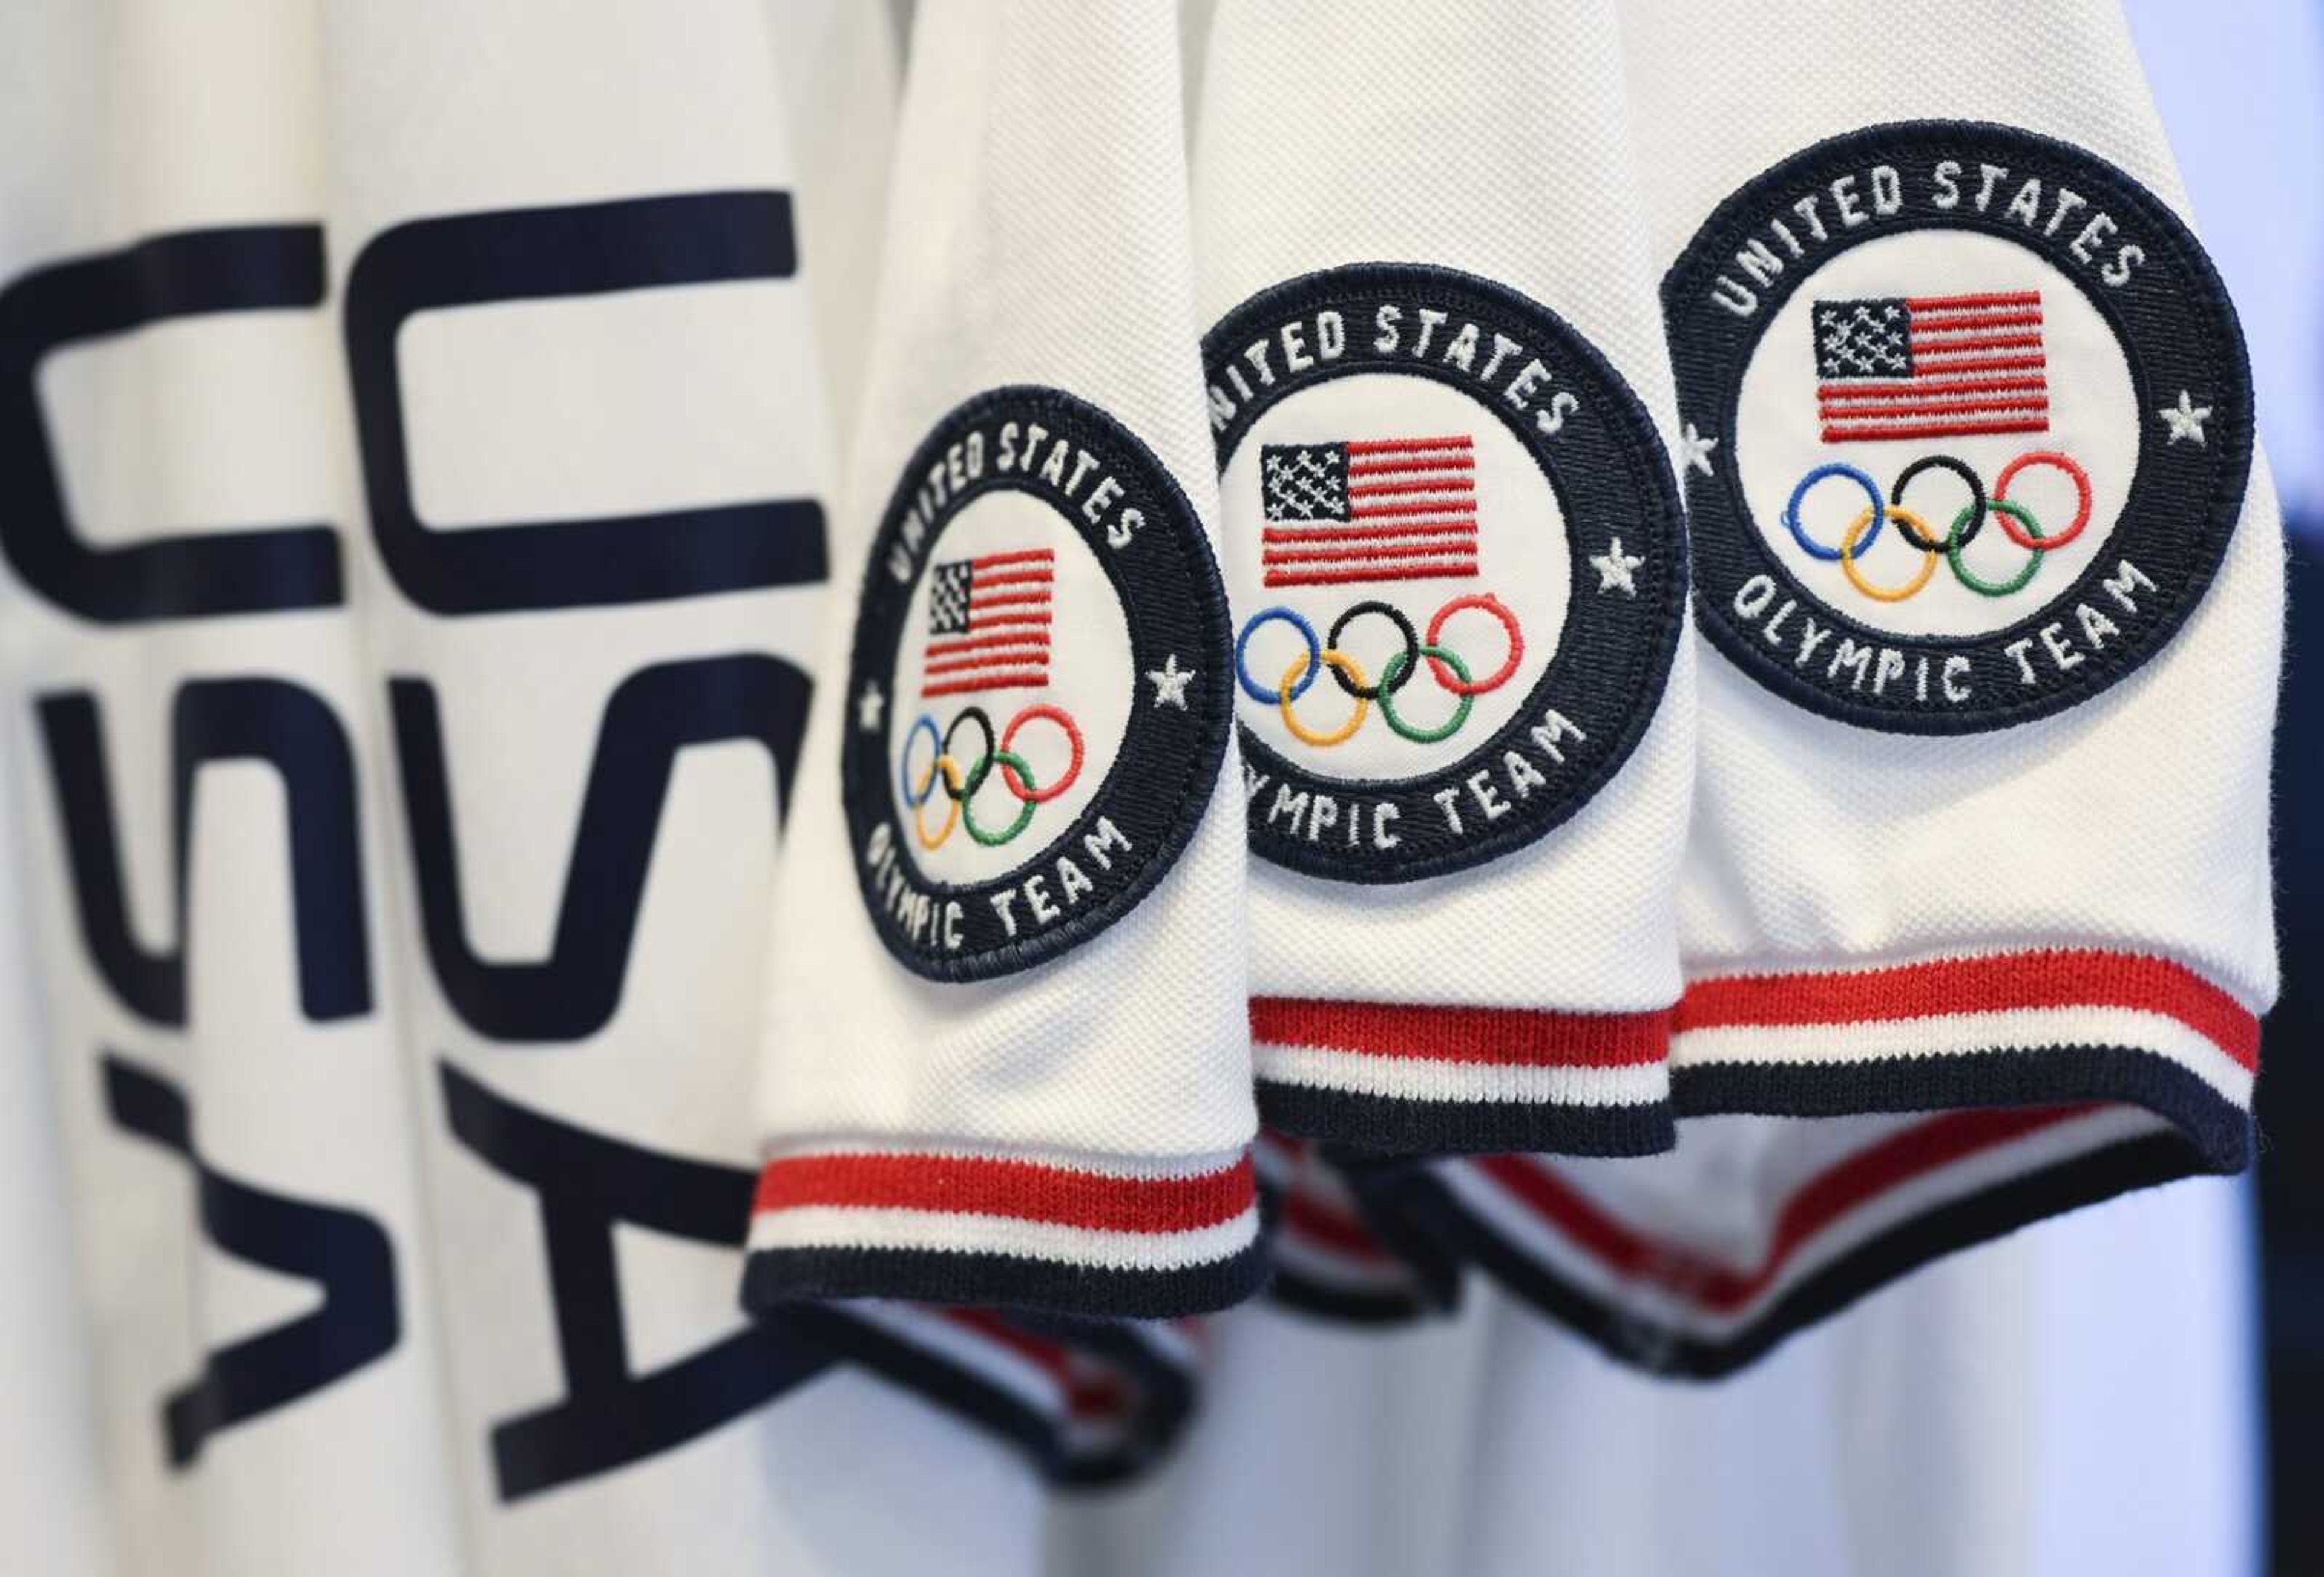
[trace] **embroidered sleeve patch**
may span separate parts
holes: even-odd
[[[2211,263],[2175,214],[2123,171],[2078,148],[1998,124],[1923,122],[1874,128],[1822,143],[1769,170],[1720,206],[1666,276],[1663,291],[1687,441],[1685,467],[1701,628],[1723,652],[1766,687],[1828,717],[1886,731],[1940,734],[1994,729],[2055,714],[2110,687],[2161,649],[2215,575],[2240,510],[2254,443],[2250,382],[2239,326]]]
[[[1678,502],[1653,425],[1627,383],[1571,327],[1545,309],[1491,281],[1435,266],[1364,264],[1305,275],[1266,290],[1231,311],[1204,339],[1205,379],[1221,470],[1224,551],[1235,602],[1234,664],[1252,851],[1309,875],[1354,881],[1405,881],[1470,868],[1534,842],[1571,816],[1621,767],[1654,712],[1674,650],[1686,578]]]
[[[1206,806],[1227,742],[1231,678],[1225,602],[1215,563],[1189,503],[1155,455],[1103,411],[1056,390],[1018,386],[982,393],[948,414],[914,456],[883,518],[866,577],[851,665],[842,775],[863,896],[888,950],[914,973],[942,981],[979,980],[1027,968],[1093,936],[1137,904],[1177,858]]]

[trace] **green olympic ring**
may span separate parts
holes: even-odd
[[[1997,582],[1982,579],[1966,567],[1962,559],[1964,526],[1975,510],[1974,503],[1964,506],[1952,521],[1945,545],[1946,557],[1955,576],[1967,589],[1988,597],[2007,596],[2024,588],[2038,572],[2046,554],[2039,550],[2030,553],[2022,569],[2011,579]],[[2030,510],[2013,501],[1996,498],[1988,500],[1988,507],[2014,518],[2039,543],[2045,534]]]
[[[1036,812],[1036,804],[1030,798],[1022,799],[1019,812],[1006,830],[995,834],[979,826],[973,807],[973,797],[996,766],[1004,764],[1014,770],[1028,795],[1040,788],[1029,763],[1018,752],[997,749],[967,778],[960,799],[964,824],[973,839],[987,847],[1004,845],[1023,833]]]
[[[1434,730],[1412,727],[1400,718],[1395,706],[1394,693],[1401,686],[1405,671],[1416,660],[1403,650],[1391,654],[1379,681],[1377,704],[1389,726],[1402,737],[1416,743],[1434,743],[1450,737],[1464,724],[1473,706],[1473,693],[1461,693],[1458,706],[1445,723]],[[1434,644],[1421,644],[1417,649],[1422,657],[1434,657],[1454,669],[1462,686],[1471,683],[1471,670],[1453,650]]]

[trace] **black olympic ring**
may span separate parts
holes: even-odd
[[[1330,626],[1325,643],[1328,648],[1339,649],[1341,633],[1356,617],[1374,613],[1385,615],[1394,622],[1404,638],[1405,661],[1392,684],[1386,678],[1395,660],[1382,669],[1382,683],[1375,686],[1352,680],[1339,665],[1326,665],[1339,687],[1351,696],[1370,701],[1380,698],[1383,686],[1393,695],[1409,682],[1420,662],[1421,644],[1416,628],[1398,609],[1385,601],[1367,600],[1351,606]]]
[[[1917,475],[1932,467],[1946,470],[1965,482],[1971,493],[1970,522],[1955,541],[1931,542],[1905,513],[1889,517],[1912,547],[1922,551],[1941,553],[1966,548],[1984,528],[1989,512],[1987,494],[1980,478],[1968,464],[1948,454],[1937,453],[1925,456],[1907,466],[1898,475],[1890,491],[1889,504],[1901,507],[1906,488]]]
[[[969,705],[961,711],[947,727],[942,738],[940,755],[953,756],[953,738],[961,724],[973,718],[984,737],[984,743],[976,759],[979,764],[970,776],[956,786],[949,775],[940,771],[936,776],[949,799],[961,800],[975,793],[991,770],[993,754],[1000,742],[989,716],[980,706]]]

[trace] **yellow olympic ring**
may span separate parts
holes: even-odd
[[[1932,576],[1940,556],[1936,550],[1923,549],[1923,564],[1912,580],[1894,588],[1878,587],[1867,579],[1858,567],[1854,549],[1872,522],[1872,511],[1868,508],[1859,512],[1843,535],[1840,553],[1840,567],[1852,585],[1866,595],[1886,603],[1900,603],[1916,595]],[[1914,511],[1898,504],[1885,506],[1887,519],[1911,527],[1917,536],[1905,538],[1910,542],[1932,540],[1927,521]]]
[[[1336,731],[1326,734],[1311,731],[1298,718],[1294,711],[1293,687],[1308,667],[1308,659],[1302,653],[1289,664],[1278,686],[1278,706],[1286,726],[1297,739],[1311,745],[1333,747],[1353,736],[1364,724],[1371,704],[1369,698],[1360,694],[1349,720]],[[1351,682],[1360,690],[1370,687],[1370,681],[1357,661],[1334,648],[1323,648],[1319,658]]]
[[[960,792],[963,783],[961,770],[955,759],[947,754],[942,754],[934,759],[913,792],[922,798],[913,810],[916,835],[923,849],[932,851],[941,847],[948,839],[960,819],[964,798]],[[942,829],[932,837],[925,828],[924,808],[927,799],[933,797],[928,791],[938,769],[943,770],[952,793],[947,796],[949,809]]]

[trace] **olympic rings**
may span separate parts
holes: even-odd
[[[1960,559],[1965,535],[1948,541],[1947,555],[1956,576],[1968,589],[1991,598],[2012,595],[2030,582],[2043,561],[2043,531],[2031,512],[2016,502],[1997,498],[1992,501],[1992,508],[2003,517],[2006,532],[2008,521],[2013,518],[2034,536],[2037,550],[2030,555],[2023,568],[2011,579],[2002,582],[1987,582],[1967,568]],[[1953,532],[1959,534],[1963,517],[1957,515],[1953,522]]]
[[[2009,484],[2024,468],[2044,463],[2064,471],[2076,485],[2078,503],[2071,524],[2053,537],[2044,537],[2037,529],[2030,538],[2015,530],[2006,512],[2001,529],[2017,544],[2037,552],[2053,550],[2074,540],[2087,526],[2092,511],[2093,488],[2087,472],[2071,457],[2060,451],[2034,451],[2019,456],[2006,466],[1997,477],[1991,495],[1996,503],[2005,500]]]
[[[1935,549],[1923,549],[1923,564],[1914,577],[1897,587],[1879,587],[1866,578],[1857,566],[1858,538],[1868,536],[1868,528],[1877,530],[1873,511],[1860,512],[1843,535],[1839,554],[1842,568],[1849,582],[1865,595],[1881,602],[1902,602],[1920,592],[1933,574],[1939,556]],[[1927,523],[1916,512],[1896,505],[1885,505],[1886,517],[1895,520],[1908,541],[1925,540]]]
[[[1446,723],[1433,730],[1417,729],[1406,724],[1396,711],[1393,698],[1398,686],[1399,668],[1410,667],[1405,653],[1399,652],[1391,657],[1381,676],[1379,703],[1382,715],[1392,729],[1402,737],[1417,743],[1434,743],[1452,736],[1465,724],[1473,705],[1474,687],[1470,686],[1470,672],[1462,659],[1450,650],[1430,643],[1420,648],[1433,664],[1449,664],[1459,675],[1460,684],[1444,687],[1458,696],[1458,705]]]
[[[1783,521],[1800,547],[1817,558],[1833,562],[1843,558],[1843,549],[1825,548],[1809,536],[1799,520],[1799,505],[1816,484],[1829,477],[1840,476],[1852,481],[1863,489],[1869,502],[1872,525],[1858,551],[1868,551],[1879,532],[1885,502],[1869,475],[1852,466],[1835,462],[1821,465],[1808,472],[1795,486],[1784,508]]]
[[[2088,526],[2094,508],[2094,487],[2085,468],[2063,451],[2043,450],[2022,454],[2002,469],[1989,492],[1967,463],[1944,453],[1923,456],[1903,469],[1885,502],[1868,475],[1854,466],[1833,461],[1810,469],[1794,488],[1784,511],[1784,522],[1801,548],[1818,559],[1837,560],[1850,585],[1865,596],[1894,604],[1916,595],[1931,580],[1941,556],[1965,588],[1984,597],[2007,597],[2032,582],[2044,556],[2075,540]],[[1858,512],[1842,535],[1840,548],[1831,550],[1808,535],[1800,519],[1800,505],[1817,483],[1838,475],[1862,486],[1872,507]],[[2077,506],[2070,523],[2060,531],[2046,530],[2026,505],[2007,496],[2008,487],[2025,469],[2044,465],[2063,472],[2076,488]],[[1931,532],[1927,520],[1902,503],[1907,488],[1917,476],[1932,468],[1950,472],[1969,486],[1970,500],[1957,512],[1941,540]],[[1965,563],[1964,551],[1991,515],[2008,540],[2034,555],[2024,567],[2006,580],[1986,580]],[[1893,586],[1879,586],[1866,576],[1859,565],[1885,523],[1892,520],[1906,545],[1923,554],[1923,563],[1910,579]],[[1429,640],[1435,640],[1436,625],[1430,625]]]
[[[1393,660],[1383,669],[1380,686],[1366,687],[1351,682],[1338,666],[1331,668],[1335,680],[1343,691],[1357,698],[1368,700],[1380,699],[1384,688],[1398,687],[1408,681],[1413,665],[1417,661],[1420,640],[1409,619],[1390,604],[1378,600],[1364,600],[1349,608],[1332,624],[1325,639],[1328,646],[1337,650],[1342,633],[1352,621],[1368,613],[1379,613],[1393,622],[1405,640],[1404,665],[1397,669]],[[1392,682],[1387,676],[1391,668],[1400,676]]]
[[[1235,651],[1236,669],[1241,685],[1253,699],[1267,705],[1280,705],[1286,693],[1281,690],[1268,691],[1261,689],[1250,676],[1246,660],[1247,648],[1253,635],[1264,623],[1279,618],[1294,625],[1305,639],[1308,653],[1303,674],[1296,689],[1287,693],[1294,701],[1303,695],[1323,666],[1321,657],[1323,646],[1312,624],[1296,612],[1286,606],[1276,606],[1260,611],[1246,623],[1237,641]]]
[[[1356,703],[1351,716],[1338,730],[1323,734],[1310,730],[1297,717],[1292,706],[1299,691],[1292,683],[1299,675],[1302,661],[1296,658],[1286,669],[1277,692],[1277,705],[1287,727],[1296,738],[1308,744],[1324,747],[1336,746],[1350,738],[1362,726],[1371,705],[1362,670],[1352,658],[1328,647],[1320,652],[1321,661],[1353,682],[1349,687]],[[1384,706],[1387,699],[1379,687],[1371,687],[1369,694],[1381,696]]]
[[[1306,744],[1328,748],[1344,742],[1361,729],[1375,701],[1394,733],[1413,742],[1432,743],[1448,738],[1467,722],[1476,696],[1499,688],[1514,678],[1524,658],[1525,641],[1518,616],[1492,594],[1471,594],[1451,598],[1435,611],[1426,626],[1425,641],[1408,616],[1391,604],[1373,598],[1358,603],[1338,616],[1322,641],[1308,620],[1286,606],[1268,607],[1253,615],[1243,627],[1236,644],[1236,669],[1243,690],[1255,700],[1278,709],[1291,735]],[[1489,613],[1502,625],[1508,650],[1500,665],[1483,679],[1476,679],[1469,664],[1442,642],[1444,627],[1454,615],[1469,609]],[[1263,687],[1250,675],[1246,659],[1248,645],[1261,625],[1278,619],[1294,626],[1306,641],[1307,653],[1292,660],[1276,687]],[[1340,639],[1351,624],[1366,614],[1383,615],[1396,626],[1405,643],[1385,664],[1376,684],[1371,682],[1358,659],[1339,648]],[[1448,721],[1436,728],[1421,729],[1406,723],[1390,700],[1411,681],[1424,660],[1438,685],[1459,702]],[[1293,706],[1326,669],[1355,706],[1344,723],[1327,732],[1311,728],[1296,714]]]
[[[1471,682],[1467,670],[1455,658],[1431,656],[1430,662],[1433,675],[1442,688],[1465,697],[1495,690],[1513,677],[1526,650],[1521,627],[1516,614],[1491,594],[1462,595],[1450,600],[1439,609],[1426,628],[1426,641],[1433,646],[1440,643],[1443,626],[1454,613],[1470,608],[1489,613],[1502,624],[1507,641],[1507,655],[1501,667],[1486,679]],[[1460,675],[1457,683],[1447,672],[1447,664]],[[1388,683],[1385,670],[1381,683]]]
[[[965,706],[940,733],[931,715],[923,713],[909,728],[899,762],[899,786],[921,848],[931,851],[944,846],[956,827],[964,826],[973,840],[988,847],[1008,844],[1027,830],[1038,805],[1057,798],[1075,783],[1083,769],[1086,743],[1074,720],[1061,707],[1043,702],[1021,708],[996,737],[991,717],[980,706]],[[1071,758],[1056,781],[1043,788],[1028,758],[1012,748],[1020,730],[1035,720],[1056,723],[1065,731]],[[995,832],[979,824],[973,802],[998,767],[1004,787],[1020,804],[1007,827]],[[982,752],[967,768],[952,750],[952,742],[964,724],[973,722],[984,736]],[[925,807],[941,784],[949,805],[942,825],[932,834],[926,825]],[[936,755],[917,776],[909,764],[913,749],[923,730],[931,740]]]
[[[1890,490],[1889,503],[1902,506],[1905,491],[1914,478],[1931,468],[1943,469],[1962,479],[1971,493],[1970,519],[1967,530],[1960,533],[1957,542],[1928,540],[1916,529],[1899,519],[1897,525],[1910,544],[1924,552],[1944,552],[1956,546],[1965,548],[1983,530],[1988,508],[1986,491],[1980,479],[1969,466],[1948,454],[1932,454],[1919,458],[1905,467]]]

